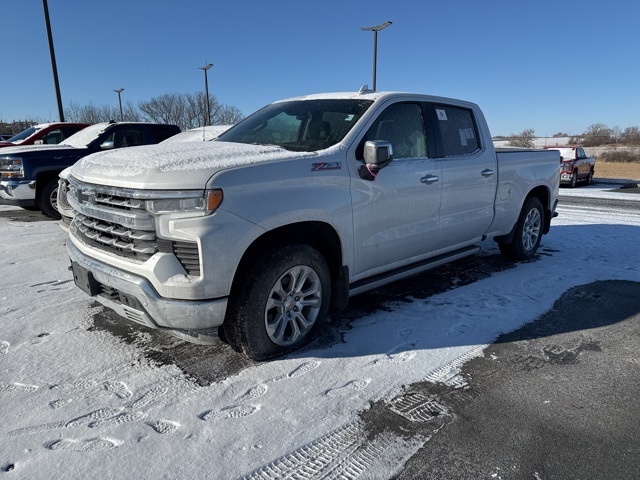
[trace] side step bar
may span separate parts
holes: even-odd
[[[462,249],[399,268],[365,279],[355,282],[349,286],[349,297],[353,296],[379,287],[423,272],[428,270],[474,254],[480,251],[480,247],[476,246],[470,246]]]

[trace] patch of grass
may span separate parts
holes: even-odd
[[[640,162],[636,163],[610,162],[601,161],[598,159],[595,165],[595,177],[599,178],[636,180],[640,183]]]
[[[608,150],[598,155],[598,160],[605,162],[628,163],[640,163],[640,152],[636,151],[620,150]]]

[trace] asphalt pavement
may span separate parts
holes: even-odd
[[[466,362],[461,373],[468,385],[456,388],[426,383],[411,386],[405,393],[429,400],[431,414],[411,425],[398,416],[376,414],[376,406],[364,417],[371,432],[392,431],[413,436],[420,434],[429,441],[405,466],[398,479],[593,479],[638,480],[640,474],[640,283],[625,281],[603,281],[573,288],[562,295],[552,310],[539,319],[501,337],[483,352],[485,356]]]

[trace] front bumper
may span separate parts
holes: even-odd
[[[570,183],[572,178],[573,173],[571,172],[561,172],[560,178],[560,182],[563,183]]]
[[[19,206],[35,206],[36,202],[35,200],[36,196],[35,188],[36,184],[36,180],[14,180],[2,179],[0,182],[0,204]]]
[[[89,257],[80,251],[71,241],[67,241],[67,251],[72,262],[90,275],[97,291],[90,292],[81,285],[82,279],[75,278],[77,285],[102,304],[128,319],[155,329],[161,329],[192,342],[201,343],[211,343],[217,335],[217,329],[223,323],[227,306],[227,297],[205,300],[180,300],[161,297],[149,282],[144,278],[115,268]]]

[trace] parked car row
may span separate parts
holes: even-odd
[[[135,146],[157,144],[179,133],[179,127],[173,125],[137,122],[112,122],[92,125],[59,123],[38,125],[30,128],[12,138],[13,143],[0,151],[0,204],[19,206],[28,209],[38,209],[51,218],[59,219],[58,202],[58,182],[60,172],[82,158],[90,154],[102,151]]]

